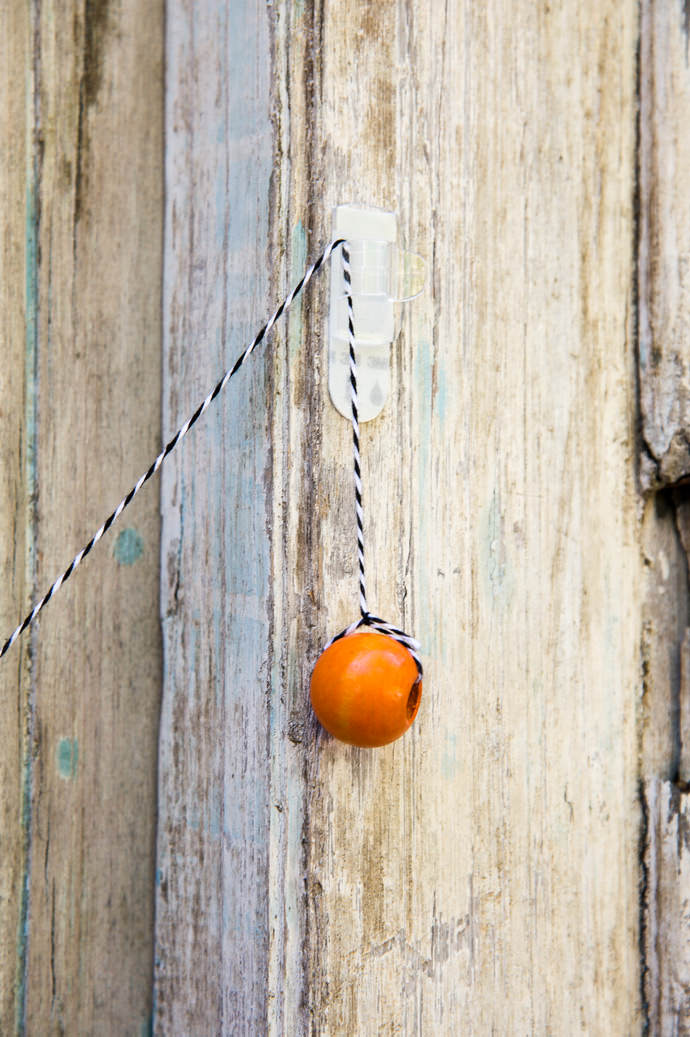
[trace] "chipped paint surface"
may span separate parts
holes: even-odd
[[[144,542],[140,533],[134,528],[128,527],[123,530],[117,535],[113,549],[113,554],[118,564],[128,566],[135,564],[142,556],[144,549]]]

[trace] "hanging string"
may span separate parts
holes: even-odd
[[[353,449],[356,523],[357,531],[357,549],[359,573],[360,618],[336,635],[326,644],[325,648],[362,627],[367,626],[394,639],[406,647],[414,659],[418,673],[416,684],[423,678],[423,669],[420,656],[421,647],[418,641],[403,631],[369,612],[367,603],[364,561],[364,547],[363,512],[359,431],[356,351],[354,325],[354,312],[349,249],[347,243],[343,243],[341,252],[347,304],[351,401],[351,416],[353,435]]]
[[[350,375],[352,427],[353,431],[353,446],[355,501],[359,574],[360,613],[362,618],[369,615],[366,597],[366,587],[364,563],[364,547],[363,514],[358,409],[357,375],[354,328],[354,316],[349,248],[344,243],[342,250],[343,273],[347,303],[348,321],[349,362]]]
[[[158,470],[164,461],[179,444],[225,387],[258,345],[268,336],[274,325],[305,289],[338,247],[342,246],[343,265],[347,296],[350,351],[350,379],[351,383],[358,555],[360,584],[360,619],[335,637],[330,643],[364,625],[370,626],[404,644],[414,657],[421,680],[422,668],[418,653],[420,649],[419,643],[397,628],[370,614],[367,606],[365,584],[362,493],[360,465],[354,324],[349,253],[343,239],[336,239],[328,245],[274,312],[249,345],[226,372],[185,423],[181,426],[152,463],[93,536],[5,642],[0,652],[0,659],[5,655],[120,516],[145,484]]]

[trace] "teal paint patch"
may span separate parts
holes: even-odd
[[[147,1020],[141,1024],[140,1031],[140,1037],[153,1037],[154,1028],[153,1015],[152,1013]]]
[[[133,528],[129,527],[120,532],[115,542],[113,550],[113,554],[118,564],[123,565],[130,566],[140,559],[143,553],[144,545],[143,537]]]
[[[78,743],[76,739],[65,738],[61,738],[58,743],[57,750],[57,766],[60,777],[66,780],[73,780],[76,778],[78,762]]]

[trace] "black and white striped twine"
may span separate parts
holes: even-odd
[[[422,666],[419,655],[420,647],[416,640],[368,611],[365,583],[363,517],[354,324],[354,318],[349,253],[346,243],[342,238],[332,241],[311,266],[246,348],[188,419],[177,431],[154,461],[84,547],[8,638],[0,650],[0,659],[5,655],[124,511],[147,481],[157,472],[163,462],[188,433],[258,345],[265,339],[277,322],[320,270],[338,247],[342,246],[343,270],[347,300],[355,485],[355,498],[360,599],[360,618],[329,641],[326,647],[362,626],[368,626],[397,640],[409,650],[415,661],[418,671],[418,681],[422,676]]]
[[[349,250],[345,242],[341,249],[348,315],[349,360],[352,416],[355,498],[359,584],[360,617],[328,642],[326,648],[336,641],[362,627],[367,626],[398,641],[406,647],[414,659],[418,672],[417,683],[422,679],[423,671],[420,655],[421,648],[420,643],[403,631],[369,612],[367,603],[365,579],[363,513],[358,408],[357,374],[352,287]]]

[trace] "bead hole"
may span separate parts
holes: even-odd
[[[412,723],[419,707],[421,695],[421,681],[416,680],[409,693],[407,703],[407,715],[409,723]]]

